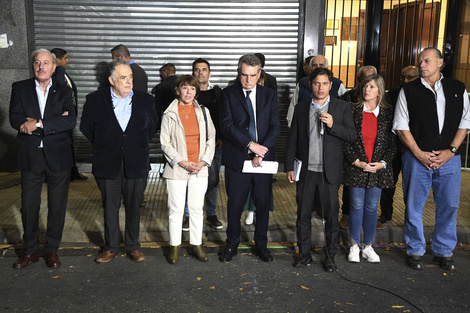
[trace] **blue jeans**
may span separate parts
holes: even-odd
[[[212,216],[217,215],[216,209],[218,200],[219,189],[219,185],[218,185],[205,193],[205,198],[206,216]],[[217,147],[215,149],[215,154],[211,165],[213,166],[217,166],[220,172],[221,163],[222,159],[222,149]],[[185,216],[189,218],[189,214],[187,204],[185,206]]]
[[[434,255],[440,257],[449,257],[453,255],[453,251],[457,242],[456,217],[460,199],[461,179],[461,163],[460,156],[456,155],[440,168],[436,170],[429,170],[422,165],[414,156],[408,149],[403,156],[403,169],[402,174],[404,201],[406,208],[405,214],[404,237],[407,247],[407,255],[424,255],[426,248],[426,242],[423,231],[423,224],[422,219],[424,206],[428,197],[430,189],[432,188],[436,210],[434,231],[432,241],[432,250]]]
[[[363,241],[365,245],[370,245],[374,237],[377,223],[377,209],[382,189],[377,187],[365,188],[349,187],[350,201],[349,224],[349,230],[352,244],[360,244],[361,232],[361,228],[363,229],[364,237]]]

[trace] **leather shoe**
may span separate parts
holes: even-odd
[[[322,264],[323,268],[326,272],[332,272],[337,270],[336,265],[334,259],[335,258],[329,258],[327,257],[323,262]]]
[[[312,257],[311,257],[310,253],[306,254],[302,253],[298,255],[293,265],[295,267],[303,267],[310,266],[310,265],[313,261]]]
[[[409,267],[413,269],[421,270],[424,269],[424,265],[421,259],[421,256],[417,255],[408,255],[406,261]]]
[[[227,262],[231,261],[233,256],[237,255],[237,248],[233,248],[225,247],[224,251],[223,252],[219,257],[219,261],[222,262]]]
[[[143,254],[140,250],[135,250],[129,253],[131,260],[132,260],[136,262],[144,261],[145,260],[145,256]]]
[[[206,262],[208,261],[208,257],[204,250],[203,251],[202,245],[197,245],[193,246],[193,251],[196,255],[196,256],[199,261]]]
[[[168,261],[170,264],[174,264],[178,261],[179,257],[179,246],[170,246],[170,252],[168,256]]]
[[[273,258],[269,250],[265,247],[265,248],[257,250],[257,253],[260,259],[265,262],[272,262],[273,260]]]
[[[456,264],[452,257],[440,257],[434,256],[433,261],[434,262],[439,265],[442,269],[450,271],[455,271],[456,269]]]
[[[33,263],[37,262],[39,259],[39,258],[38,254],[34,254],[30,255],[26,254],[20,258],[13,264],[13,268],[19,269],[24,268],[28,266]]]
[[[51,268],[56,268],[61,266],[61,262],[59,259],[57,252],[52,252],[47,254],[46,261],[47,266]]]
[[[100,263],[106,263],[110,261],[112,259],[117,257],[118,255],[118,253],[114,253],[110,251],[103,251],[95,260],[95,262]]]

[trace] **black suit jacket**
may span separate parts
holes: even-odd
[[[223,89],[221,96],[221,102],[219,115],[222,133],[224,137],[223,154],[223,164],[228,167],[234,170],[242,170],[244,160],[249,160],[247,146],[251,140],[249,134],[249,126],[250,120],[244,93],[240,83],[236,82],[235,84]],[[256,119],[258,138],[258,143],[266,147],[270,150],[263,160],[274,160],[274,146],[280,133],[280,122],[278,112],[278,106],[276,93],[269,88],[257,85],[256,94]]]
[[[135,90],[139,90],[143,92],[148,93],[148,77],[145,71],[139,65],[134,62],[129,64],[131,68],[133,75],[133,89]]]
[[[132,101],[132,114],[126,129],[122,131],[114,112],[110,88],[96,91],[87,95],[83,110],[80,127],[80,131],[89,139],[93,146],[93,166],[92,171],[95,176],[99,178],[114,179],[120,174],[122,161],[124,164],[125,173],[127,177],[133,179],[147,177],[149,169],[149,144],[156,132],[158,119],[154,107],[153,96],[135,89]]]
[[[340,184],[342,180],[343,170],[343,160],[342,141],[354,141],[357,135],[355,128],[350,104],[342,100],[330,97],[330,101],[328,109],[328,113],[332,115],[333,119],[333,124],[332,128],[325,127],[325,132],[323,138],[323,170],[328,183],[333,184]],[[294,159],[295,157],[303,162],[300,175],[300,180],[304,180],[308,170],[310,123],[310,101],[305,101],[298,104],[295,109],[288,140],[285,162],[285,171],[293,171]]]
[[[265,79],[264,86],[273,89],[277,94],[277,81],[276,77],[273,76],[265,72],[264,71],[266,79],[265,77]]]
[[[176,75],[169,76],[159,84],[155,88],[155,105],[158,116],[160,117],[170,104],[176,97],[174,88],[174,84],[178,76]]]
[[[19,132],[21,125],[26,122],[28,117],[36,119],[41,119],[40,109],[36,91],[35,78],[16,82],[12,86],[12,91],[10,105],[10,122],[12,127],[18,130],[17,141],[17,165],[22,170],[30,170],[34,164],[38,153],[38,148],[42,139],[45,157],[48,164],[52,171],[63,171],[69,169],[73,166],[72,151],[72,142],[69,133],[76,125],[76,116],[72,98],[72,90],[68,87],[56,84],[54,80],[52,86],[50,87],[43,118],[42,117],[43,129],[36,129],[31,136]],[[68,116],[63,116],[64,112],[68,112]]]
[[[56,69],[52,76],[53,80],[54,80],[60,85],[64,85],[68,87],[67,81],[65,77],[66,75],[70,80],[70,82],[72,86],[73,95],[74,99],[75,111],[76,115],[78,115],[78,110],[77,106],[78,104],[78,100],[77,89],[75,84],[71,77],[67,74],[65,68],[62,66],[56,66]]]

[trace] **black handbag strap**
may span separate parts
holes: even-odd
[[[204,105],[202,105],[200,104],[205,122],[206,138],[206,142],[208,139],[208,128],[207,117]]]

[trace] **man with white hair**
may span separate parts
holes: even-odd
[[[72,97],[72,89],[67,86],[58,84],[51,77],[56,67],[56,56],[46,49],[38,49],[32,53],[32,58],[34,78],[13,83],[10,106],[10,122],[12,127],[18,130],[17,141],[17,164],[21,172],[21,197],[22,205],[21,210],[24,232],[23,239],[24,255],[13,264],[13,268],[20,269],[26,267],[39,260],[38,252],[39,248],[39,214],[41,202],[41,194],[44,181],[47,180],[48,198],[48,206],[46,240],[45,250],[47,266],[55,268],[61,265],[57,252],[61,241],[65,220],[70,174],[73,165],[72,148],[72,142],[70,138],[70,131],[76,126],[76,115]]]
[[[296,104],[301,102],[312,98],[312,92],[309,86],[310,77],[308,76],[301,79],[297,85],[292,97],[287,114],[286,119],[290,128]],[[332,83],[332,87],[329,94],[331,97],[338,98],[346,92],[346,89],[340,79],[333,77]],[[316,68],[328,68],[328,61],[325,56],[321,55],[317,55],[310,60],[310,70],[312,71]]]

